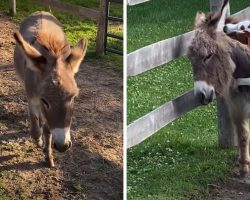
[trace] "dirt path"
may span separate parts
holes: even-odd
[[[0,199],[111,199],[122,199],[123,180],[122,173],[122,81],[122,73],[112,69],[112,66],[103,66],[97,63],[88,61],[82,65],[80,71],[77,75],[77,82],[80,89],[80,94],[76,101],[72,128],[73,146],[66,154],[55,153],[57,167],[54,169],[49,169],[44,166],[44,158],[42,150],[36,148],[32,142],[28,133],[29,126],[26,97],[13,71],[0,71]],[[0,14],[0,65],[6,63],[12,63],[12,57],[14,45],[14,41],[12,37],[13,31],[17,29],[16,25],[6,17]]]
[[[240,180],[237,178],[230,178],[232,179],[228,179],[224,184],[217,185],[219,186],[214,185],[213,194],[212,199],[217,200],[249,200],[250,198],[250,180]]]

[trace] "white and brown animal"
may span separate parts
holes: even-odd
[[[81,62],[85,55],[87,47],[87,40],[81,39],[75,47],[71,49],[59,22],[54,16],[47,12],[40,11],[34,13],[23,21],[20,26],[20,30],[14,34],[16,41],[16,45],[14,55],[14,64],[18,77],[23,85],[27,95],[29,107],[30,120],[31,124],[30,133],[32,137],[39,147],[44,147],[47,164],[52,168],[54,164],[52,153],[52,143],[54,148],[63,153],[72,146],[70,131],[74,100],[79,91],[74,76],[78,71]]]
[[[193,66],[194,82],[195,80],[194,87],[195,95],[200,99],[201,104],[207,104],[213,100],[216,95],[221,96],[226,101],[237,133],[239,150],[240,176],[245,177],[249,172],[249,166],[250,162],[249,153],[249,126],[248,122],[250,117],[250,51],[248,47],[233,39],[226,35],[223,31],[226,15],[226,6],[229,0],[225,0],[221,9],[220,12],[206,15],[204,13],[198,12],[195,19],[195,35],[189,47],[188,56]]]

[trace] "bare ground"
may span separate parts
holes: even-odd
[[[102,66],[99,62],[89,61],[82,65],[80,71],[77,75],[77,82],[80,89],[80,94],[75,103],[75,110],[72,128],[73,146],[69,151],[63,154],[55,153],[57,167],[53,169],[46,168],[44,164],[44,156],[42,150],[35,147],[28,133],[29,125],[27,107],[27,100],[14,72],[10,70],[0,70],[0,199],[111,199],[122,199],[123,180],[122,133],[122,72],[113,69],[112,63],[110,66]],[[12,22],[9,18],[0,13],[0,65],[13,62],[12,56],[14,47],[13,32],[18,26]]]
[[[225,180],[220,182],[217,184],[212,184],[210,186],[209,184],[212,195],[211,196],[213,200],[250,200],[250,176],[247,177],[243,179],[239,178],[239,168],[238,164],[235,164],[235,166],[233,170],[232,175]]]

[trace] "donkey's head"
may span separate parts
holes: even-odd
[[[228,37],[224,34],[223,29],[225,21],[227,8],[228,0],[225,0],[220,11],[221,12],[205,15],[204,13],[198,12],[195,19],[195,35],[189,47],[188,56],[193,66],[193,71],[195,84],[194,85],[195,94],[199,97],[202,104],[207,104],[212,101],[216,94],[222,95],[226,92],[229,87],[230,82],[234,68],[234,65],[231,59],[230,54],[230,48],[228,42]]]
[[[36,87],[39,94],[36,99],[40,109],[40,113],[42,113],[42,121],[46,123],[52,135],[52,140],[56,149],[63,152],[70,148],[72,144],[70,133],[70,129],[73,107],[75,95],[76,97],[79,91],[74,76],[77,72],[86,52],[87,46],[87,40],[81,39],[76,46],[71,50],[69,46],[62,43],[61,47],[55,47],[56,42],[52,43],[50,42],[51,47],[45,42],[39,50],[38,50],[25,41],[20,33],[15,33],[14,36],[17,42],[22,47],[20,48],[26,57],[26,66],[35,73],[38,73],[36,77],[40,77],[38,85],[26,85],[26,87]],[[38,120],[41,116],[37,116]]]

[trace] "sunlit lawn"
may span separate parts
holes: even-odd
[[[218,149],[217,137],[217,128],[216,105],[214,103],[208,106],[199,108],[187,114],[159,131],[154,135],[140,144],[128,150],[128,199],[204,199],[209,198],[209,191],[208,184],[213,183],[225,178],[230,173],[233,166],[234,151]],[[207,12],[209,9],[209,2],[204,0],[192,0],[188,1],[176,0],[154,0],[136,6],[128,7],[128,50],[129,52],[164,39],[172,37],[186,32],[192,30],[194,17],[197,11],[203,11]],[[128,77],[127,93],[128,123],[130,123],[168,101],[193,88],[193,81],[191,65],[187,58],[181,58],[134,77]],[[238,11],[250,5],[249,1],[245,0],[236,1],[231,0],[231,13]]]

